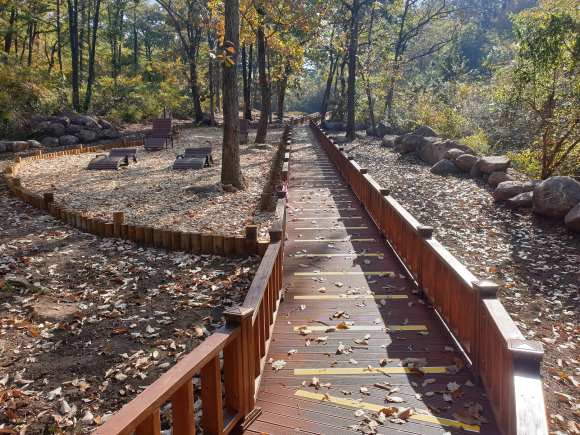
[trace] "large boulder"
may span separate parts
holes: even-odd
[[[399,136],[395,138],[394,143],[395,141],[395,145],[402,145],[402,143],[406,137],[410,136],[410,134],[406,133],[408,134],[399,135]]]
[[[525,191],[522,193],[517,195],[506,200],[506,206],[511,209],[516,210],[521,207],[525,207],[531,205],[533,200],[533,192],[530,191],[526,192]]]
[[[331,122],[325,121],[322,126],[324,130],[337,131],[345,131],[345,129],[344,125],[340,122]]]
[[[75,134],[79,133],[85,129],[85,127],[83,126],[78,125],[74,124],[72,124],[65,130],[65,134],[71,134],[75,135]]]
[[[546,179],[535,187],[533,195],[533,211],[538,214],[557,219],[564,219],[569,212],[580,202],[580,183],[572,178],[563,176],[559,176]]]
[[[355,123],[355,131],[359,131],[363,130],[363,131],[367,129],[369,126],[369,124],[367,123]]]
[[[350,141],[344,136],[334,136],[330,138],[337,144],[342,144],[347,143]]]
[[[477,161],[473,166],[470,171],[469,177],[471,178],[482,177],[484,174],[485,173],[478,168]]]
[[[58,137],[56,138],[63,136],[65,133],[65,127],[62,123],[56,122],[50,123],[47,129],[47,133],[52,137]]]
[[[113,128],[111,129],[105,129],[99,132],[99,139],[112,139],[119,138],[120,136],[119,132],[115,129]]]
[[[30,121],[33,123],[39,124],[44,122],[46,121],[46,117],[44,116],[38,115],[34,115],[30,117]]]
[[[3,153],[7,151],[6,145],[5,142],[0,142],[0,153]]]
[[[59,139],[57,138],[50,137],[46,137],[41,140],[42,147],[56,147],[60,145],[59,143]]]
[[[384,137],[385,135],[389,135],[393,134],[393,129],[391,125],[389,123],[385,122],[379,122],[376,127],[378,137]]]
[[[25,141],[16,141],[12,142],[5,142],[6,146],[6,150],[10,152],[15,152],[13,153],[24,151],[28,149],[29,148],[29,144]]]
[[[382,137],[382,146],[385,147],[391,148],[395,147],[395,142],[396,136],[392,135],[386,135]]]
[[[456,167],[454,163],[449,160],[444,159],[438,162],[431,168],[430,172],[434,174],[442,175],[447,174],[455,174],[460,172],[460,169]]]
[[[415,135],[409,135],[405,137],[404,137],[401,143],[401,152],[405,154],[406,153],[408,153],[416,151],[417,147],[421,142],[424,138],[423,136]],[[395,143],[396,145],[396,140]]]
[[[373,126],[371,126],[367,128],[366,131],[366,135],[369,136],[373,136],[372,127]]]
[[[445,153],[444,158],[444,159],[453,161],[462,155],[466,153],[465,152],[456,148],[453,148],[451,149]]]
[[[62,124],[65,128],[69,126],[70,124],[70,119],[67,117],[58,117],[57,119],[53,121],[53,122]]]
[[[35,140],[27,140],[26,142],[28,143],[29,147],[29,149],[42,149],[43,147],[41,143]]]
[[[103,129],[108,129],[113,128],[113,125],[107,121],[102,119],[98,119],[98,123],[101,127]],[[211,126],[211,121],[210,124]]]
[[[525,182],[524,185],[523,184],[524,192],[533,192],[536,186],[542,182],[544,180],[532,180]]]
[[[74,145],[79,143],[79,139],[76,136],[72,135],[65,135],[59,138],[59,145],[63,146],[67,146]]]
[[[99,136],[96,132],[86,129],[88,130],[83,130],[80,132],[76,134],[76,135],[81,143],[91,143],[97,140]]]
[[[516,181],[506,181],[499,184],[497,188],[491,193],[493,197],[496,202],[509,199],[523,193],[523,183]]]
[[[580,232],[580,203],[579,203],[569,211],[565,217],[565,223],[567,227],[571,230],[575,231]]]
[[[477,160],[477,157],[470,154],[462,154],[462,155],[456,158],[454,163],[457,167],[463,171],[471,171]]]
[[[507,181],[513,181],[515,180],[506,173],[506,172],[497,171],[490,174],[490,175],[487,181],[489,185],[493,187],[497,187],[500,183]]]
[[[438,138],[434,137],[422,137],[417,146],[416,145],[414,150],[423,161],[432,165],[444,159],[447,152],[453,149],[458,149],[469,154],[475,154],[475,151],[469,147],[450,140],[442,141]]]
[[[476,164],[481,171],[488,174],[499,171],[505,172],[509,168],[511,163],[510,159],[506,156],[484,156],[479,158]]]
[[[427,137],[439,137],[438,133],[436,132],[431,128],[427,126],[423,126],[418,128],[411,134]]]

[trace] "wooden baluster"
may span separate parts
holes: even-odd
[[[204,434],[211,435],[223,435],[223,419],[222,396],[221,382],[220,359],[218,354],[207,363],[201,370],[201,380],[203,419]]]
[[[161,433],[160,412],[158,408],[144,421],[137,427],[136,431],[136,435],[160,435]]]
[[[171,399],[172,407],[173,429],[173,434],[195,435],[195,420],[194,407],[193,384],[192,378],[190,379],[172,395]]]
[[[254,353],[253,316],[254,312],[253,308],[236,307],[223,312],[227,324],[233,326],[241,326],[241,332],[238,343],[232,347],[224,348],[224,378],[226,393],[226,407],[240,411],[244,417],[240,423],[242,430],[254,421],[261,413],[261,408],[255,408],[255,381],[256,377],[254,371]]]

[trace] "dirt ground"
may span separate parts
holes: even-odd
[[[541,368],[548,417],[552,433],[580,434],[580,328],[579,324],[580,302],[580,234],[568,231],[563,222],[533,214],[530,207],[513,212],[502,203],[494,203],[491,193],[493,189],[479,179],[469,179],[466,174],[445,176],[431,174],[429,165],[421,161],[416,154],[401,155],[381,146],[379,139],[363,137],[344,147],[362,167],[367,167],[369,172],[382,187],[391,189],[391,195],[398,201],[421,223],[435,227],[434,236],[479,279],[488,279],[501,285],[498,296],[508,312],[525,337],[544,342],[545,354]],[[518,178],[526,178],[519,174],[514,174]]]
[[[138,394],[223,323],[222,311],[242,302],[260,261],[258,257],[231,257],[211,255],[194,255],[139,247],[129,242],[99,238],[70,227],[20,202],[2,186],[0,192],[0,313],[2,324],[0,339],[1,429],[8,430],[1,433],[38,434],[59,432],[80,433],[93,428]],[[27,281],[25,286],[11,285],[12,275]]]

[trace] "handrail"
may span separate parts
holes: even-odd
[[[526,340],[496,296],[498,285],[488,281],[479,281],[448,251],[432,236],[433,228],[422,225],[414,218],[391,196],[389,189],[384,189],[362,168],[324,133],[312,118],[309,127],[326,150],[357,196],[414,277],[420,289],[440,315],[471,361],[469,368],[484,386],[500,431],[504,435],[547,435],[548,431],[540,372],[540,363],[543,356],[543,347],[540,341]]]
[[[270,233],[270,241],[244,301],[241,307],[235,307],[223,312],[227,323],[208,338],[95,431],[95,435],[127,435],[136,430],[137,435],[160,435],[160,406],[171,398],[174,435],[195,435],[194,388],[192,378],[197,372],[201,372],[202,411],[203,433],[210,435],[226,435],[239,426],[242,430],[260,415],[262,409],[255,407],[256,397],[279,305],[283,299],[282,278],[282,267],[284,255],[284,236],[286,229],[286,191],[279,191],[275,217]],[[284,132],[275,163],[281,167],[280,175],[282,182],[287,181],[290,161],[283,161],[291,150],[292,132],[291,127]],[[225,407],[222,401],[222,375],[225,388]],[[223,353],[223,374],[220,368],[220,353]]]

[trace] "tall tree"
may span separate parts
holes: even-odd
[[[72,81],[72,103],[75,110],[80,111],[79,80],[79,62],[78,39],[78,0],[67,0],[68,4],[69,26],[69,36],[71,51]]]
[[[223,185],[231,184],[239,189],[246,187],[240,164],[239,134],[238,80],[237,63],[239,44],[239,0],[224,0],[224,37],[222,49],[223,63],[223,90],[223,136],[221,181]]]
[[[167,13],[174,26],[189,64],[189,82],[193,101],[195,118],[198,122],[203,120],[203,113],[201,107],[201,94],[198,81],[198,54],[202,36],[201,20],[202,18],[202,6],[195,0],[179,0],[175,1],[169,0],[156,0],[163,8]]]
[[[96,4],[94,16],[93,20],[92,35],[92,41],[90,46],[88,74],[86,95],[85,93],[84,111],[88,112],[90,105],[92,94],[92,87],[94,79],[95,54],[97,42],[97,30],[99,22],[99,16],[101,0],[96,0]]]
[[[355,90],[356,84],[357,56],[358,48],[359,24],[359,14],[362,8],[370,4],[373,0],[353,0],[351,5],[343,1],[343,3],[350,12],[350,38],[348,64],[348,82],[347,105],[347,124],[346,137],[350,140],[354,140],[355,136],[355,108],[356,104],[355,100],[356,96]]]

